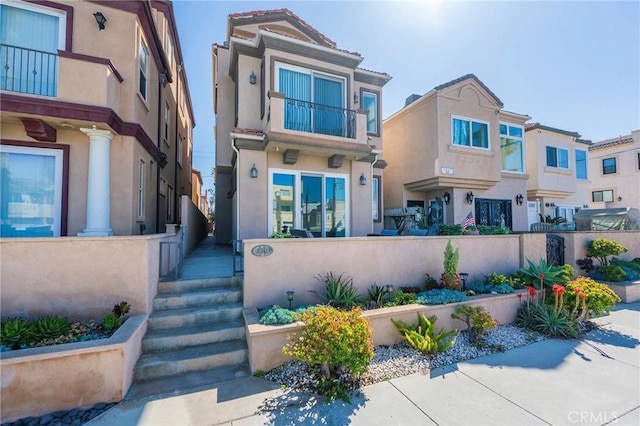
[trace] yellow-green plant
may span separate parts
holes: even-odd
[[[288,336],[289,343],[283,348],[283,353],[306,363],[320,366],[323,377],[329,379],[337,372],[345,368],[355,375],[360,375],[364,373],[374,355],[371,329],[367,320],[361,317],[361,311],[358,307],[350,311],[341,311],[331,307],[318,306],[314,309],[309,309],[295,316],[304,323],[299,331]]]
[[[454,329],[448,332],[441,330],[437,334],[435,330],[435,325],[437,318],[434,314],[427,318],[424,314],[418,313],[418,324],[414,325],[409,325],[399,320],[395,320],[391,319],[391,321],[409,344],[414,348],[425,354],[433,354],[445,351],[451,347],[455,342],[458,331]]]
[[[587,255],[590,257],[595,257],[599,261],[601,266],[605,266],[609,264],[609,257],[619,255],[628,251],[628,249],[615,241],[603,238],[599,238],[589,242],[587,246]]]
[[[598,316],[604,313],[608,314],[610,310],[621,300],[609,287],[604,284],[599,283],[590,278],[581,276],[567,283],[565,287],[566,291],[564,299],[564,306],[569,310],[575,313],[581,309],[581,319],[587,318],[589,314]]]
[[[460,282],[457,270],[458,270],[459,258],[459,247],[454,250],[450,239],[449,239],[444,252],[444,260],[443,264],[444,268],[444,272],[441,278],[444,287],[453,290],[458,290],[460,287]]]

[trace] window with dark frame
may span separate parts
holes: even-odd
[[[370,91],[362,90],[361,94],[362,102],[362,109],[367,110],[366,117],[366,122],[367,134],[372,135],[379,136],[379,103],[378,94]]]
[[[550,167],[569,169],[568,153],[568,150],[551,146],[546,146],[546,166]]]
[[[613,202],[613,190],[601,190],[599,191],[593,191],[592,194],[592,201],[595,202]]]
[[[140,42],[139,63],[139,93],[146,102],[147,96],[147,85],[148,63],[148,54],[147,49],[143,41]]]
[[[602,160],[602,171],[603,175],[611,174],[615,174],[617,170],[616,163],[616,159],[615,157],[613,158],[606,158]]]

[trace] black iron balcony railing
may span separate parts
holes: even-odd
[[[58,54],[3,44],[0,44],[0,89],[8,91],[55,97],[57,92]]]
[[[356,138],[356,112],[352,110],[324,105],[290,98],[285,98],[284,125],[285,129],[329,135],[350,138]]]

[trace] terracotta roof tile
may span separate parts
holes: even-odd
[[[503,105],[502,101],[483,83],[483,82],[474,75],[475,74],[470,73],[454,80],[448,82],[435,87],[434,90],[441,90],[454,85],[458,83],[468,79],[472,79],[476,81],[496,102],[501,108]]]
[[[290,10],[286,8],[281,9],[267,10],[258,10],[246,12],[231,14],[229,15],[229,19],[250,18],[248,17],[268,15],[285,14],[291,17],[299,22],[303,26],[315,34],[328,44],[335,48],[336,48],[336,43],[325,35],[310,25],[305,21],[295,14]]]
[[[614,146],[626,144],[633,143],[633,137],[629,135],[625,136],[621,136],[617,139],[611,140],[611,139],[595,143],[589,147],[589,151],[607,148]]]
[[[237,128],[237,127],[233,129],[233,133],[243,134],[257,136],[264,136],[263,132],[259,130],[249,129]]]

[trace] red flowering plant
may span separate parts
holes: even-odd
[[[561,285],[555,283],[552,287],[552,291],[554,294],[554,309],[558,312],[562,309],[563,305],[563,296],[566,291],[565,287]]]
[[[542,295],[542,304],[545,300],[545,287],[550,287],[556,284],[566,283],[566,278],[563,277],[563,269],[560,267],[547,264],[545,260],[541,258],[537,266],[531,260],[527,259],[529,266],[528,268],[522,268],[519,270],[519,274],[527,284],[534,287],[540,291]]]

